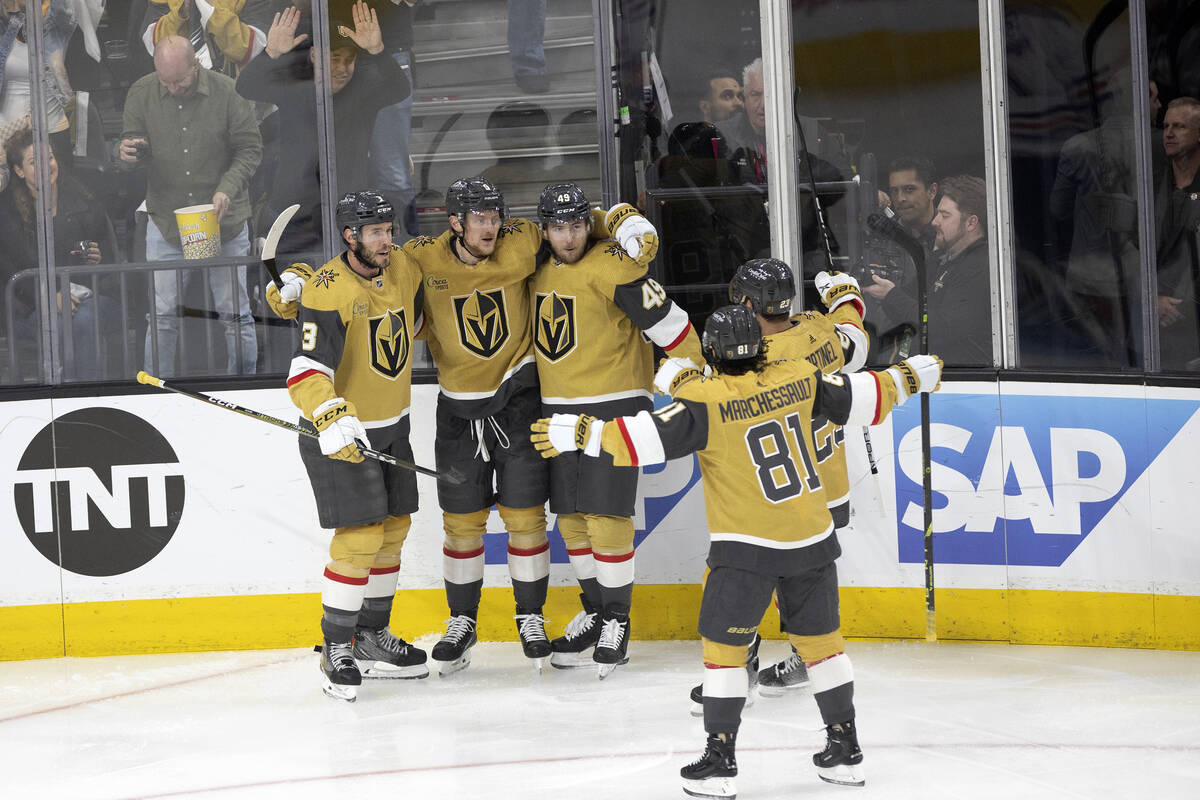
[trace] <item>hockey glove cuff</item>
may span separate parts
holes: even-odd
[[[585,455],[598,456],[600,451],[600,443],[603,424],[590,415],[555,414],[551,417],[540,419],[531,424],[531,441],[543,458],[551,458],[561,454],[576,451],[583,451]]]
[[[611,208],[605,216],[605,225],[613,237],[632,258],[640,264],[648,264],[656,254],[659,246],[657,231],[641,213],[630,204],[622,203]]]
[[[814,285],[829,313],[847,302],[853,303],[861,319],[865,314],[865,306],[859,284],[855,278],[845,273],[822,271],[815,276]]]
[[[918,354],[896,364],[886,370],[896,386],[898,398],[897,404],[902,404],[908,397],[921,392],[933,392],[940,388],[940,377],[943,365],[941,359],[934,355]]]
[[[689,358],[665,358],[654,378],[655,389],[661,394],[674,395],[675,391],[682,385],[693,379],[701,377],[700,367]]]
[[[295,263],[280,275],[283,287],[277,287],[272,280],[267,286],[265,295],[269,305],[276,315],[285,319],[295,319],[298,315],[298,304],[304,286],[311,274],[311,269],[307,264]]]
[[[330,458],[357,463],[364,461],[357,444],[369,441],[367,433],[361,422],[357,417],[354,405],[340,397],[336,397],[321,404],[313,411],[313,423],[319,433],[319,445],[322,453]]]

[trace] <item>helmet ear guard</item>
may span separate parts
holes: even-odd
[[[763,316],[773,316],[789,313],[796,293],[795,279],[789,266],[781,260],[772,257],[747,261],[739,267],[729,286],[729,300],[739,306],[748,299],[754,312]]]

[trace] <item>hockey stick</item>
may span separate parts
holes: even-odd
[[[318,434],[299,425],[202,393],[190,391],[169,383],[140,370],[136,377],[139,383],[153,386],[212,404],[221,408],[312,438],[319,438]],[[461,485],[465,480],[457,470],[452,469],[445,474],[404,460],[398,459],[386,453],[370,449],[359,444],[359,449],[363,456],[383,463],[413,471],[455,485]]]
[[[812,195],[814,208],[822,238],[827,271],[832,273],[837,271],[833,261],[830,233],[822,205],[817,190],[811,153],[808,149],[799,108],[799,95],[798,90],[794,96],[793,109],[799,141],[807,169],[809,185]],[[866,454],[871,474],[878,480],[879,472],[868,427],[862,428]]]
[[[922,498],[924,509],[924,569],[925,573],[926,641],[933,642],[937,640],[934,588],[934,554],[932,528],[932,495],[931,472],[930,416],[929,393],[921,393]],[[926,273],[927,269],[924,247],[898,223],[882,214],[876,213],[869,216],[867,222],[872,229],[898,243],[913,260],[917,275],[919,340],[921,353],[929,353]]]
[[[275,283],[276,287],[282,289],[283,283],[280,274],[275,265],[277,247],[284,231],[290,220],[300,208],[299,204],[293,204],[281,212],[271,226],[265,239],[261,256],[262,263]]]

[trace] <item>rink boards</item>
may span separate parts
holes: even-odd
[[[0,642],[9,658],[298,646],[317,640],[320,570],[327,557],[328,535],[317,527],[312,494],[291,433],[175,394],[5,402],[0,454],[5,494],[0,506]],[[1200,497],[1195,454],[1200,451],[1200,390],[1150,387],[1013,383],[947,383],[931,402],[938,634],[942,638],[1200,650]],[[879,475],[868,470],[861,429],[846,430],[855,513],[839,560],[844,633],[860,637],[916,637],[924,635],[919,406],[914,401],[870,432]],[[702,490],[694,457],[645,470],[638,498],[634,639],[693,638],[707,541]],[[433,481],[419,477],[422,504],[406,544],[395,621],[408,638],[439,630],[446,614],[441,579],[441,527]],[[489,522],[481,639],[515,638],[502,528],[495,512]],[[550,630],[557,634],[578,608],[577,591],[558,533],[552,531]],[[432,466],[434,386],[415,386],[412,441],[418,462]],[[284,389],[220,393],[232,402],[291,420],[297,417]],[[764,633],[779,634],[772,610],[765,619]]]

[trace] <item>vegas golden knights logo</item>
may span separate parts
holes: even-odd
[[[552,362],[557,361],[569,354],[575,347],[577,342],[575,297],[563,296],[552,293],[536,293],[533,320],[534,328],[534,344],[543,357]]]
[[[385,314],[369,319],[369,328],[372,368],[392,380],[396,379],[404,370],[410,356],[410,340],[405,310],[393,311],[389,309]]]
[[[472,294],[453,298],[456,319],[462,345],[471,352],[483,358],[490,358],[500,351],[509,338],[510,333],[503,288],[485,292],[476,289]]]

